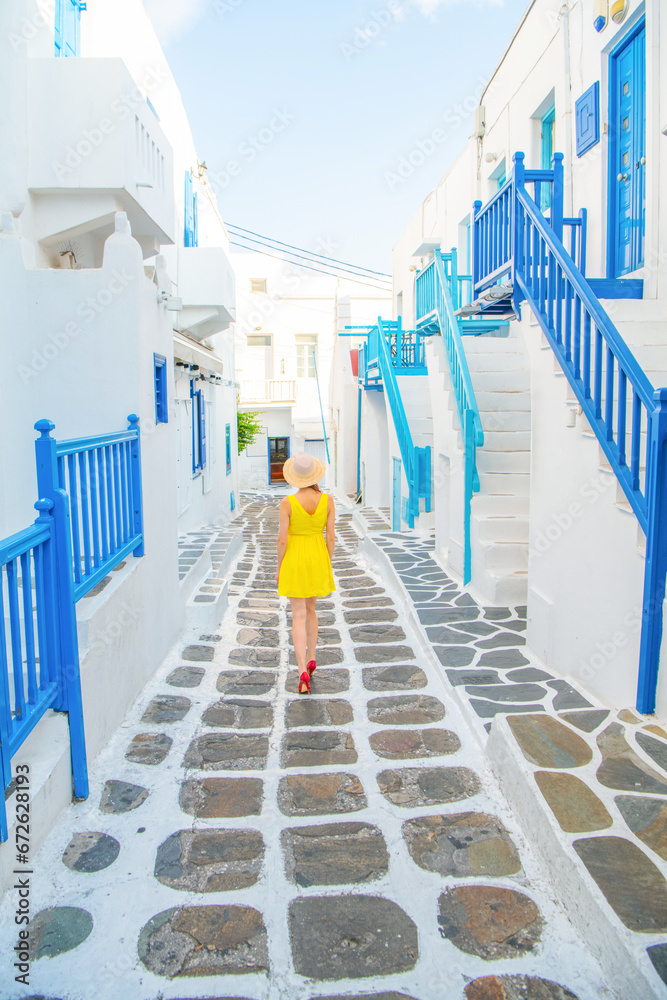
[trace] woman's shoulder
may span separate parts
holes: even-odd
[[[280,502],[280,509],[285,510],[290,510],[292,503],[291,498],[291,494],[282,498]]]

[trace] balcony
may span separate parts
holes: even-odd
[[[261,380],[242,380],[240,391],[240,405],[256,404],[267,405],[273,404],[278,405],[293,405],[296,401],[296,380],[281,379],[277,380]]]
[[[182,301],[183,307],[178,316],[178,330],[199,341],[206,339],[228,328],[235,318],[235,276],[225,250],[221,247],[183,247],[178,250],[178,296]]]
[[[34,196],[37,237],[46,248],[75,237],[95,236],[99,247],[114,228],[114,213],[119,210],[126,211],[133,233],[148,257],[161,245],[175,242],[175,215],[172,149],[156,118],[121,59],[37,58],[28,60],[28,128],[29,150],[28,187]]]

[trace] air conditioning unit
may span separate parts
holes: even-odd
[[[485,134],[485,108],[483,105],[479,105],[474,109],[473,122],[473,129],[471,138],[483,138]]]

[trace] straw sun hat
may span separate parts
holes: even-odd
[[[297,453],[286,461],[283,466],[283,474],[286,481],[292,486],[299,488],[304,488],[318,483],[325,476],[326,468],[324,463],[310,454],[302,453]]]

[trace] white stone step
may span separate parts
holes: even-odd
[[[494,496],[529,496],[530,490],[530,475],[523,473],[497,473],[480,471],[479,475],[480,481],[480,492],[487,495]]]
[[[524,516],[484,516],[474,515],[474,519],[477,525],[478,538],[482,541],[519,542],[527,545],[529,538],[529,519]]]
[[[493,605],[504,607],[509,607],[527,604],[528,575],[527,571],[519,570],[515,572],[497,573],[487,569],[477,567],[473,555],[472,578],[473,584],[485,601]]]
[[[470,353],[466,350],[468,367],[471,373],[477,372],[524,371],[527,364],[522,353],[516,353],[492,354]]]
[[[483,447],[477,450],[477,466],[479,471],[495,473],[530,473],[531,451],[500,451],[488,450]]]
[[[485,411],[497,411],[500,409],[507,412],[523,412],[531,410],[531,396],[530,392],[491,392],[481,391],[475,393],[478,409],[480,412]]]
[[[527,571],[528,565],[528,545],[521,542],[482,541],[480,538],[479,545],[485,566],[490,572],[499,574],[514,573],[521,571]]]
[[[409,429],[413,438],[418,434],[425,435],[433,435],[433,423],[432,418],[420,417],[411,417],[406,414]]]
[[[485,433],[490,432],[492,433],[501,432],[505,433],[519,431],[529,432],[531,427],[531,413],[527,411],[515,412],[498,409],[481,411],[480,416],[482,427]]]
[[[483,392],[499,392],[503,393],[526,392],[530,391],[530,378],[528,370],[518,370],[514,371],[487,371],[471,373],[471,378],[476,396]]]
[[[484,443],[482,451],[529,451],[531,447],[531,440],[532,436],[530,431],[500,431],[488,430],[484,432]]]
[[[463,338],[464,348],[467,355],[477,354],[496,355],[501,355],[516,354],[523,358],[524,354],[523,349],[519,342],[515,336],[500,337],[488,338],[484,336],[467,336]]]

